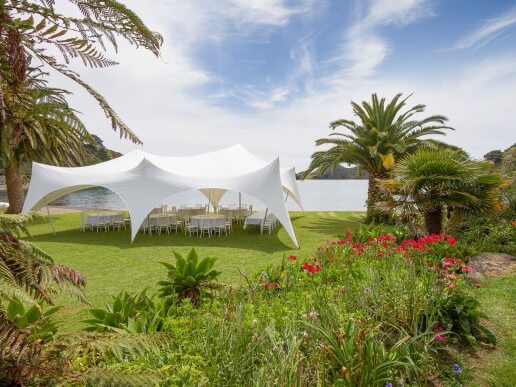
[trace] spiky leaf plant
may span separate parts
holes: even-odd
[[[208,257],[200,260],[196,251],[193,247],[185,259],[178,252],[173,252],[176,259],[176,264],[161,262],[168,270],[167,274],[168,280],[157,282],[160,286],[159,293],[159,297],[165,297],[176,296],[180,299],[190,299],[194,306],[199,306],[200,302],[201,291],[208,291],[218,287],[214,282],[221,273],[213,269],[217,259]]]

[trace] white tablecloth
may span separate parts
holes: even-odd
[[[191,217],[191,223],[199,228],[201,228],[201,223],[203,224],[202,225],[206,226],[206,222],[209,222],[209,227],[213,228],[218,227],[224,227],[225,225],[225,217],[222,215],[197,215]]]
[[[235,208],[231,207],[227,208],[228,207],[220,207],[218,211],[219,213],[224,215],[228,217],[229,218],[241,219],[250,214],[248,209],[243,207],[239,209],[240,208]]]
[[[89,214],[88,217],[88,223],[93,226],[95,226],[99,224],[111,224],[124,221],[124,216],[123,214],[103,213],[98,213],[94,214]]]
[[[246,217],[244,221],[244,225],[243,228],[247,228],[247,226],[252,225],[258,225],[261,227],[262,223],[264,220],[265,215],[265,211],[259,211],[247,217]],[[270,215],[272,214],[268,213],[267,217],[268,219],[272,216]]]

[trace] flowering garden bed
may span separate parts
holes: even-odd
[[[343,238],[326,242],[316,250],[310,259],[301,259],[294,255],[285,256],[280,265],[271,265],[253,278],[244,274],[245,284],[238,288],[227,286],[211,286],[206,291],[201,285],[213,284],[209,278],[198,286],[200,300],[192,304],[187,297],[182,301],[173,296],[176,266],[183,270],[180,284],[183,294],[188,275],[197,279],[195,265],[210,267],[192,253],[186,258],[176,258],[176,265],[168,265],[170,282],[163,282],[160,300],[144,295],[118,297],[106,312],[92,311],[92,315],[104,320],[92,320],[90,329],[112,338],[113,332],[140,333],[140,337],[159,337],[159,345],[151,344],[152,349],[125,353],[123,357],[110,355],[82,359],[79,369],[85,371],[93,368],[125,373],[137,372],[155,379],[172,383],[230,385],[250,385],[252,381],[260,385],[330,385],[369,386],[414,385],[440,381],[453,385],[463,383],[472,376],[460,351],[466,347],[497,345],[495,338],[482,324],[483,315],[479,310],[479,304],[468,293],[475,288],[464,280],[464,273],[472,271],[462,255],[464,248],[452,235],[432,235],[416,240],[399,240],[393,235],[386,233],[360,241],[355,240],[349,230]],[[108,313],[116,304],[129,305],[128,298],[132,300],[125,317],[112,320]]]

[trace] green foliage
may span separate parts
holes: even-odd
[[[173,252],[176,259],[175,265],[170,263],[162,262],[160,263],[168,269],[167,274],[168,280],[157,282],[160,286],[159,293],[159,297],[165,298],[167,297],[176,296],[180,299],[189,298],[194,306],[199,306],[201,294],[201,290],[205,292],[218,287],[213,283],[221,273],[213,269],[217,258],[206,257],[200,260],[194,248],[193,247],[185,259],[178,252]]]
[[[0,222],[0,375],[0,382],[13,383],[21,383],[33,377],[63,372],[60,357],[46,357],[44,342],[50,340],[56,329],[55,323],[49,318],[57,310],[51,309],[41,313],[42,301],[52,305],[52,296],[59,290],[66,290],[85,301],[83,290],[85,279],[76,271],[68,267],[54,263],[50,256],[31,243],[18,239],[18,234],[26,229],[26,222],[32,217],[23,215],[0,215]],[[22,302],[33,305],[26,310]]]
[[[468,245],[481,251],[500,252],[516,255],[516,227],[509,220],[502,218],[495,218],[494,217],[476,217],[458,225],[450,225],[450,230],[461,236],[461,239]]]
[[[168,313],[169,306],[165,304],[156,303],[152,298],[146,295],[146,290],[134,295],[123,291],[113,298],[112,305],[106,304],[104,309],[97,308],[89,310],[90,315],[94,318],[83,321],[89,325],[84,329],[87,331],[107,332],[148,333],[161,331],[163,319]]]
[[[457,222],[468,213],[475,213],[480,214],[495,211],[499,200],[499,191],[503,182],[500,175],[491,173],[486,163],[474,161],[462,152],[446,150],[420,149],[413,154],[406,157],[397,164],[393,171],[394,180],[385,184],[384,188],[391,194],[391,207],[405,210],[412,207],[420,211],[425,216],[425,229],[430,234],[442,232],[442,213],[445,206],[448,210],[449,216]]]
[[[14,323],[17,328],[29,331],[31,340],[41,340],[45,342],[51,341],[57,332],[57,321],[52,320],[53,315],[59,310],[59,307],[52,307],[43,312],[43,307],[42,303],[35,304],[28,308],[19,300],[15,298],[7,304],[6,311],[6,315],[7,319]]]
[[[376,326],[366,331],[361,331],[354,319],[350,318],[335,335],[334,330],[323,325],[307,324],[309,328],[322,338],[323,342],[327,345],[334,363],[333,370],[333,378],[337,383],[348,386],[375,386],[395,382],[405,382],[409,380],[416,380],[419,373],[418,361],[422,356],[422,349],[429,350],[432,337],[431,331],[414,337],[403,331],[393,332],[391,339],[395,343],[386,348],[384,333]]]
[[[439,307],[439,317],[444,327],[448,330],[458,335],[461,340],[468,344],[473,345],[482,342],[489,343],[496,346],[496,339],[493,333],[487,328],[481,324],[480,319],[487,319],[487,315],[479,310],[480,304],[475,298],[461,291],[456,291],[447,297]]]
[[[356,165],[362,170],[369,172],[369,184],[367,204],[367,221],[371,222],[386,219],[376,208],[378,202],[383,200],[378,181],[387,178],[395,163],[405,155],[410,154],[422,147],[437,148],[438,142],[425,138],[429,135],[445,135],[444,131],[451,128],[445,125],[447,118],[440,115],[430,116],[417,121],[414,116],[425,111],[425,105],[419,104],[403,112],[408,98],[403,99],[400,92],[387,104],[385,98],[379,98],[375,93],[371,97],[371,103],[364,101],[360,105],[352,101],[353,113],[359,118],[358,122],[346,119],[340,119],[329,124],[332,130],[342,127],[350,133],[333,132],[329,138],[317,139],[316,146],[331,145],[328,150],[315,152],[311,157],[312,161],[304,176],[308,177],[312,174],[321,174],[330,169],[335,170],[338,165],[346,163]]]
[[[80,16],[76,17],[63,14],[55,5],[55,1],[28,1],[8,0],[0,9],[2,15],[0,27],[1,57],[0,77],[4,94],[8,89],[15,93],[22,89],[27,73],[29,57],[35,57],[43,63],[66,76],[85,88],[98,102],[111,122],[113,129],[119,131],[121,136],[128,137],[134,142],[141,142],[138,138],[127,126],[99,93],[81,79],[78,74],[68,68],[71,59],[80,58],[87,67],[106,67],[117,63],[103,55],[108,43],[117,50],[117,37],[121,37],[131,44],[144,47],[158,56],[162,40],[161,36],[149,30],[139,17],[123,4],[115,0],[106,1],[102,0],[83,1],[69,0],[70,5],[75,7]],[[57,58],[52,49],[61,53],[64,63]],[[3,112],[3,100],[0,104]]]

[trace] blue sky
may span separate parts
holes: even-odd
[[[235,0],[146,1],[126,0],[127,4],[165,38],[162,58],[156,59],[146,52],[123,45],[117,57],[121,64],[109,70],[78,70],[107,97],[127,123],[143,138],[145,151],[167,154],[190,154],[209,150],[239,142],[268,159],[279,154],[286,164],[293,164],[302,170],[309,162],[309,156],[315,149],[313,140],[328,134],[328,123],[334,119],[351,116],[349,102],[367,99],[373,91],[390,98],[398,92],[413,93],[410,102],[428,104],[428,114],[446,114],[455,130],[446,140],[463,147],[477,158],[490,150],[507,147],[515,142],[516,124],[516,1],[498,0]],[[109,125],[90,98],[77,88],[73,105],[83,113],[87,125],[113,148],[128,152],[134,145],[120,140],[109,129]]]

